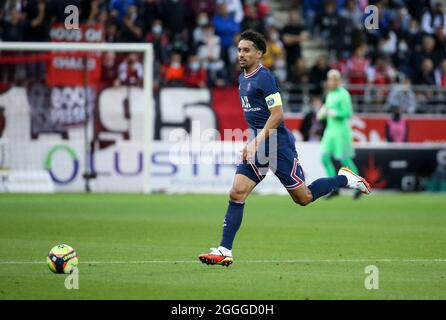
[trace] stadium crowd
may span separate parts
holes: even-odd
[[[242,30],[250,28],[265,34],[269,49],[262,62],[265,66],[272,69],[281,83],[310,84],[312,96],[323,94],[323,85],[328,69],[334,67],[340,70],[348,84],[359,86],[351,92],[363,94],[361,86],[366,84],[387,85],[397,82],[404,84],[395,92],[382,91],[374,97],[381,103],[386,98],[388,104],[399,104],[403,102],[408,106],[406,111],[414,112],[414,95],[410,88],[410,84],[446,87],[446,11],[441,2],[425,0],[295,0],[281,3],[288,11],[287,18],[282,24],[274,19],[270,1],[266,0],[1,0],[0,5],[0,40],[5,41],[49,41],[51,24],[55,22],[62,22],[66,19],[65,6],[74,4],[80,8],[80,22],[86,24],[101,24],[104,31],[104,42],[152,42],[155,50],[155,87],[170,85],[183,85],[196,87],[236,85],[239,71],[236,56],[238,35]],[[112,53],[103,59],[105,74],[113,83],[138,83],[141,79],[141,67],[137,55],[130,55],[123,61],[117,61]],[[302,55],[302,43],[319,38],[326,44],[326,52],[318,56],[314,65],[308,65]],[[373,4],[379,9],[379,29],[369,29],[364,28],[365,7]]]

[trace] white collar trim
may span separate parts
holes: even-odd
[[[244,74],[244,77],[247,78],[251,77],[257,73],[262,67],[264,65],[260,64],[259,65],[255,70],[248,74]]]

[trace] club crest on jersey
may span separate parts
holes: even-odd
[[[272,97],[268,99],[267,102],[268,106],[273,106],[275,102],[274,97],[273,99]]]

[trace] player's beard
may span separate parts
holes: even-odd
[[[241,70],[245,72],[247,72],[251,69],[252,65],[253,64],[249,65],[246,60],[245,61],[243,67],[241,63],[239,63],[239,65]]]

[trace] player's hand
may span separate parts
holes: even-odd
[[[256,140],[253,140],[247,144],[242,150],[241,153],[242,161],[249,161],[254,162],[255,156],[256,150],[257,152],[257,147],[255,141]]]
[[[316,115],[316,119],[319,121],[325,119],[327,117],[327,113],[328,109],[324,106],[322,106],[318,111]]]
[[[337,115],[336,111],[332,109],[328,108],[327,109],[327,116],[332,117],[336,117]]]
[[[322,106],[318,111],[316,115],[316,119],[320,121],[328,117],[336,117],[337,114],[336,111],[330,108],[325,107],[327,106]]]

